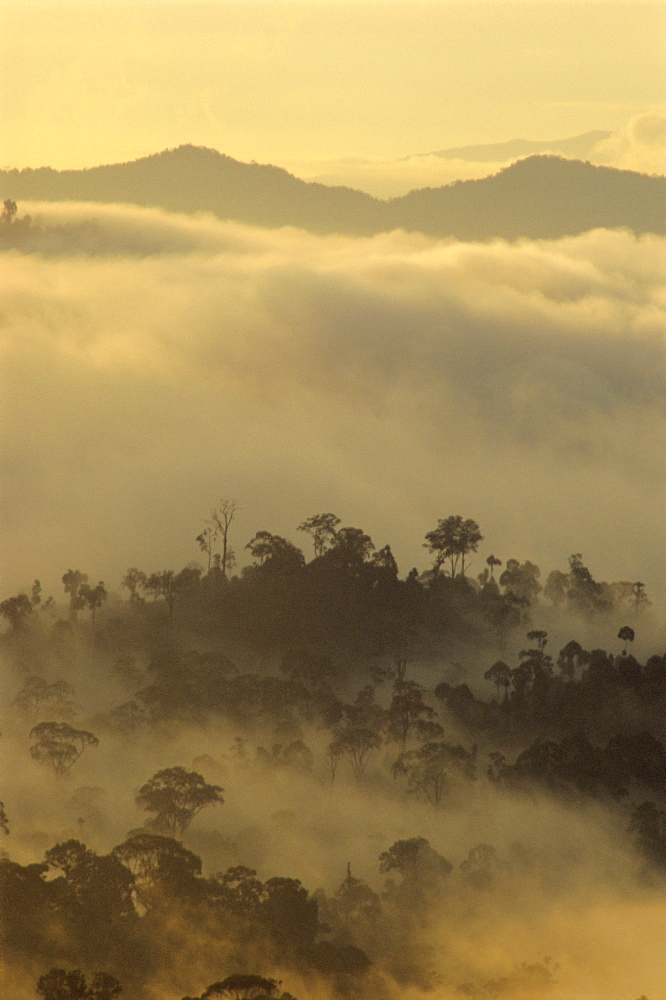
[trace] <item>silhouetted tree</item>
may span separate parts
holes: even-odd
[[[127,867],[134,877],[137,895],[141,903],[148,909],[152,909],[158,900],[164,897],[175,897],[184,900],[198,896],[200,888],[198,877],[201,873],[201,861],[199,857],[187,849],[178,841],[172,838],[146,832],[133,833],[121,844],[113,848],[112,853]]]
[[[122,988],[116,979],[104,972],[97,972],[88,986],[86,978],[80,970],[67,970],[59,968],[52,968],[37,981],[36,991],[43,1000],[113,1000],[121,994]]]
[[[393,777],[403,776],[407,778],[407,792],[418,795],[434,806],[439,806],[444,798],[449,792],[454,781],[463,779],[472,780],[475,776],[475,749],[470,753],[461,746],[453,746],[444,742],[430,742],[415,750],[404,752],[397,758],[392,767]]]
[[[74,728],[66,722],[41,722],[30,731],[30,738],[36,739],[36,743],[30,748],[31,756],[37,761],[50,763],[56,773],[61,775],[67,772],[79,758],[87,746],[97,746],[99,742],[96,736],[85,730],[79,730]]]
[[[309,533],[313,537],[315,559],[321,557],[334,541],[337,527],[340,523],[340,519],[331,513],[322,513],[308,518],[298,526],[297,530]]]
[[[464,577],[465,573],[465,558],[471,552],[476,552],[479,542],[483,539],[478,524],[472,519],[464,519],[459,515],[452,515],[445,519],[439,519],[437,528],[427,533],[424,545],[435,558],[434,569],[437,574],[442,564],[448,559],[451,579],[455,578],[459,566],[460,575]]]
[[[536,565],[527,560],[522,566],[517,559],[508,559],[504,572],[500,575],[499,582],[500,586],[504,587],[507,593],[519,600],[523,600],[530,604],[534,602],[541,589],[538,579],[540,575],[540,570]]]
[[[144,572],[132,567],[127,572],[121,581],[121,585],[129,590],[130,594],[130,602],[135,603],[143,603],[144,599],[139,592],[140,589],[146,589],[147,577]]]
[[[303,553],[292,543],[283,537],[274,535],[267,531],[259,531],[244,548],[249,550],[253,558],[262,568],[283,572],[292,572],[301,569],[305,564]]]
[[[174,767],[159,771],[140,789],[135,802],[147,811],[155,813],[155,817],[149,822],[152,828],[175,835],[184,833],[194,816],[206,806],[224,801],[221,786],[207,784],[203,776],[195,772],[187,772],[183,767]]]
[[[229,533],[233,520],[239,509],[236,499],[224,499],[220,501],[220,506],[212,511],[210,523],[213,530],[213,539],[221,538],[222,544],[222,550],[220,564],[222,575],[226,578],[228,569],[233,565],[234,558],[229,546]]]
[[[49,685],[42,676],[29,676],[11,704],[26,720],[35,722],[39,715],[42,705],[49,704],[49,714],[69,717],[73,715],[74,708],[72,699],[74,691],[70,684],[61,680]]]
[[[560,651],[558,657],[557,664],[563,677],[565,677],[569,680],[573,680],[576,670],[580,669],[589,662],[589,654],[585,652],[578,642],[574,640],[570,640]]]
[[[88,579],[88,575],[78,570],[75,571],[70,569],[62,577],[65,593],[69,594],[70,600],[70,605],[69,616],[71,620],[76,620],[77,612],[83,606],[80,596],[80,589],[83,584],[87,583]]]
[[[212,984],[201,994],[201,1000],[213,1000],[213,998],[225,998],[225,1000],[270,1000],[277,997],[278,990],[280,985],[278,981],[251,974],[234,974],[221,981]]]
[[[17,629],[21,628],[27,615],[31,614],[33,610],[33,605],[29,598],[24,593],[7,599],[0,603],[0,615],[7,619],[13,629]]]
[[[8,835],[9,833],[9,821],[5,811],[4,803],[0,800],[0,830]]]
[[[637,614],[641,612],[652,604],[649,600],[645,591],[645,584],[639,581],[632,584],[632,590],[634,610]]]
[[[498,659],[484,674],[484,678],[495,684],[497,691],[498,701],[500,696],[500,689],[504,689],[505,700],[510,683],[511,669],[504,661]]]
[[[442,735],[441,727],[432,721],[437,713],[425,703],[422,686],[412,681],[396,681],[387,721],[387,733],[390,738],[404,745],[409,735],[414,732],[424,739],[434,739]]]
[[[620,627],[618,634],[618,638],[621,639],[624,645],[623,653],[626,657],[627,651],[627,644],[634,641],[635,633],[631,627],[627,626]]]
[[[490,576],[492,580],[493,577],[494,569],[497,565],[498,567],[502,565],[502,561],[491,554],[487,559],[486,562],[489,567],[490,571]]]
[[[94,627],[96,609],[101,607],[102,603],[106,600],[108,595],[104,584],[101,580],[93,589],[85,582],[80,585],[78,597],[79,606],[83,608],[88,607],[91,612],[91,618]]]

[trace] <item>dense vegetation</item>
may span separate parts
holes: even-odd
[[[78,569],[63,573],[66,608],[42,596],[41,583],[0,603],[6,623],[2,651],[16,681],[9,719],[24,750],[60,788],[105,740],[116,740],[135,756],[146,741],[221,724],[236,740],[226,758],[252,782],[280,775],[329,787],[334,798],[351,783],[390,789],[435,811],[455,810],[479,787],[499,796],[550,796],[573,807],[594,801],[608,810],[640,883],[655,886],[666,873],[666,655],[656,652],[640,662],[629,647],[650,625],[650,604],[642,582],[597,582],[579,554],[544,578],[535,563],[487,555],[476,579],[466,573],[484,537],[475,521],[456,515],[442,518],[424,540],[432,566],[401,576],[389,545],[377,549],[369,535],[328,513],[311,516],[298,527],[315,549],[310,561],[295,543],[262,529],[246,544],[252,564],[232,576],[234,501],[223,501],[196,540],[206,563],[174,571],[128,569],[122,599]],[[306,887],[290,873],[260,875],[249,862],[212,873],[184,842],[198,813],[225,809],[226,791],[214,781],[220,762],[206,756],[161,768],[135,790],[137,826],[107,852],[95,852],[78,835],[56,842],[37,863],[1,859],[4,948],[44,1000],[108,1000],[119,995],[144,998],[182,993],[183,970],[192,969],[188,1000],[224,997],[289,1000],[291,981],[326,996],[378,998],[400,995],[394,989],[436,986],[419,940],[430,920],[463,920],[495,892],[512,893],[543,876],[543,861],[519,841],[503,852],[487,842],[470,842],[464,856],[447,859],[420,832],[377,849],[374,877],[385,877],[379,892],[355,873],[353,860],[335,890]],[[458,982],[459,996],[540,996],[558,976],[551,961],[528,961],[499,979]],[[99,686],[122,685],[130,696],[104,711],[93,705],[78,721],[73,662],[85,662]],[[608,648],[586,648],[573,637],[554,649],[547,630],[589,628],[608,636]],[[0,827],[11,840],[13,803],[0,809]],[[292,822],[288,813],[270,819],[276,825]],[[196,928],[196,960],[190,928]]]

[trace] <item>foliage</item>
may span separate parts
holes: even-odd
[[[28,676],[11,704],[23,718],[29,721],[35,721],[40,713],[41,706],[49,703],[49,713],[69,717],[73,716],[73,706],[72,697],[74,693],[72,686],[65,681],[59,681],[49,684],[40,676]]]
[[[222,787],[208,784],[202,776],[196,772],[187,772],[182,766],[160,770],[140,789],[135,802],[147,811],[156,814],[148,823],[153,829],[173,835],[182,835],[193,819],[205,806],[223,802]]]
[[[0,603],[0,615],[7,619],[13,629],[20,629],[26,616],[32,613],[33,609],[33,605],[29,598],[24,593],[19,595],[6,599]]]
[[[51,722],[38,723],[30,732],[30,738],[37,740],[30,749],[31,756],[37,761],[50,763],[56,773],[61,775],[67,772],[79,758],[87,746],[96,747],[99,742],[96,736],[85,730],[79,730],[74,728],[66,722]]]
[[[453,784],[457,781],[474,779],[476,750],[469,752],[459,745],[453,746],[444,742],[429,742],[415,750],[404,752],[397,758],[392,767],[393,777],[404,776],[407,780],[407,789],[409,793],[419,796],[433,806],[439,806],[451,790]]]
[[[36,991],[43,1000],[113,1000],[122,992],[122,988],[116,979],[104,972],[96,972],[89,986],[86,978],[80,970],[67,970],[60,968],[53,968],[40,977],[36,986]]]
[[[0,830],[6,834],[9,834],[9,821],[5,811],[4,803],[0,800]]]
[[[424,546],[435,556],[434,566],[436,574],[448,558],[450,577],[454,579],[459,567],[461,576],[465,576],[465,561],[468,554],[477,551],[479,543],[483,538],[477,523],[471,519],[464,519],[459,515],[452,515],[445,519],[439,519],[437,527],[426,534]]]

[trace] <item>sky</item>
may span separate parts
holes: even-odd
[[[5,472],[3,553],[7,588],[28,588],[36,575],[53,591],[70,564],[116,588],[126,568],[179,568],[199,555],[193,540],[221,496],[238,499],[237,550],[260,528],[300,540],[294,526],[317,511],[329,510],[395,548],[402,571],[428,563],[421,539],[439,518],[456,512],[479,520],[489,552],[565,570],[569,554],[581,551],[598,579],[643,579],[653,595],[666,592],[660,546],[664,543],[661,387],[664,359],[663,240],[607,232],[551,243],[465,245],[400,234],[360,240],[277,233],[123,207],[22,205],[50,235],[45,254],[8,253],[2,318],[3,350],[2,448]],[[664,5],[642,2],[354,2],[185,2],[2,0],[2,163],[7,166],[77,167],[126,160],[188,142],[210,146],[239,159],[347,172],[396,177],[398,158],[462,144],[561,137],[593,129],[608,130],[607,160],[655,170],[665,133],[663,109]],[[425,160],[431,184],[437,175],[431,157]]]
[[[240,160],[277,163],[309,177],[355,160],[389,161],[455,146],[520,138],[553,140],[595,129],[618,132],[632,119],[656,109],[664,103],[666,6],[646,0],[611,2],[604,0],[527,0],[523,3],[450,0],[225,0],[209,3],[181,0],[2,0],[2,166],[80,167],[129,160],[183,143],[209,146]]]

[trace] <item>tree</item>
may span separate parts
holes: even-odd
[[[173,570],[165,570],[152,573],[148,576],[144,585],[146,592],[152,595],[154,600],[161,596],[165,599],[170,614],[173,614],[176,589],[174,585],[174,574]]]
[[[121,581],[121,585],[130,591],[130,603],[143,603],[145,599],[139,594],[139,589],[146,589],[147,577],[144,572],[133,567],[128,569],[126,574]]]
[[[8,835],[9,833],[9,821],[5,811],[4,803],[0,800],[0,830]]]
[[[7,225],[11,225],[15,222],[17,214],[17,203],[11,199],[5,199],[3,205],[3,209],[0,215],[0,223]]]
[[[84,608],[87,607],[91,612],[91,616],[93,627],[95,620],[95,613],[97,608],[101,607],[102,603],[106,600],[108,595],[104,583],[101,581],[92,589],[88,583],[82,583],[79,589],[78,599],[80,607]]]
[[[226,578],[228,568],[233,564],[233,555],[228,544],[229,531],[233,520],[239,509],[236,499],[225,499],[220,501],[220,506],[211,512],[211,519],[209,523],[213,530],[212,539],[222,538],[222,550],[220,567],[222,574]]]
[[[502,561],[492,554],[487,558],[486,562],[490,569],[490,578],[493,579],[494,569],[496,566],[498,567],[502,565]]]
[[[450,575],[453,580],[460,566],[460,576],[464,577],[466,556],[471,552],[476,552],[479,544],[483,537],[477,523],[471,519],[463,520],[461,515],[452,515],[445,519],[439,519],[437,527],[426,534],[424,546],[435,556],[434,569],[436,575],[444,562],[448,559]]]
[[[99,740],[91,733],[84,730],[78,730],[65,722],[41,722],[30,731],[30,739],[35,738],[36,742],[30,749],[31,756],[36,760],[51,764],[57,774],[61,775],[66,773],[81,756],[87,746],[98,746]]]
[[[403,752],[394,763],[392,769],[394,778],[401,775],[407,778],[407,792],[420,796],[433,806],[437,807],[450,790],[452,782],[456,777],[471,780],[475,777],[475,750],[468,752],[461,746],[453,746],[444,742],[430,742],[416,750]]]
[[[196,535],[196,540],[199,545],[201,551],[207,554],[208,566],[208,573],[210,573],[211,568],[212,548],[214,537],[214,527],[209,523],[197,537]]]
[[[504,587],[506,592],[518,600],[531,604],[535,601],[541,589],[538,579],[540,575],[539,567],[527,560],[521,565],[517,559],[508,559],[504,570],[499,579],[500,586]]]
[[[452,871],[452,864],[436,851],[424,837],[417,837],[395,842],[389,850],[380,854],[380,873],[398,873],[401,877],[401,883],[396,886],[392,879],[386,881],[386,898],[398,904],[421,908],[428,899],[437,898],[443,884]]]
[[[25,617],[33,612],[33,605],[29,598],[24,593],[19,595],[9,598],[0,603],[0,614],[7,619],[13,629],[18,629],[22,627]]]
[[[577,610],[585,612],[597,612],[609,610],[611,602],[604,592],[604,586],[594,580],[590,571],[583,563],[581,554],[577,553],[570,556],[569,561],[569,582],[568,599]]]
[[[497,691],[498,701],[500,697],[500,689],[504,688],[504,698],[506,699],[508,689],[510,685],[510,679],[511,671],[509,666],[503,660],[497,660],[484,674],[484,678],[495,684]]]
[[[297,571],[305,565],[305,559],[300,549],[288,540],[278,535],[274,535],[267,531],[263,530],[256,533],[245,548],[249,550],[253,558],[262,568],[284,572]]]
[[[569,589],[569,576],[559,570],[552,570],[548,577],[544,589],[544,594],[554,605],[558,609],[567,598]]]
[[[557,664],[563,677],[569,680],[573,680],[577,668],[580,669],[589,662],[589,655],[576,640],[571,640],[559,651]]]
[[[199,857],[187,849],[178,841],[172,838],[145,832],[132,833],[122,844],[113,848],[112,854],[126,866],[134,877],[140,900],[148,909],[156,894],[160,892],[184,898],[191,894],[197,884],[196,878],[201,874],[201,861]]]
[[[297,530],[309,533],[313,537],[315,559],[321,557],[324,553],[333,543],[335,539],[337,526],[340,524],[340,519],[331,513],[321,513],[323,514],[314,515],[307,519],[298,526]]]
[[[50,870],[61,874],[48,884],[60,885],[66,894],[60,898],[73,898],[84,913],[91,932],[94,924],[97,932],[117,921],[133,921],[137,918],[132,899],[134,876],[115,854],[100,856],[75,838],[57,844],[45,853],[45,862]]]
[[[116,979],[104,972],[96,972],[89,986],[83,973],[79,970],[67,970],[60,968],[52,968],[37,981],[36,991],[43,1000],[114,1000],[122,992],[122,988]]]
[[[336,531],[331,544],[324,554],[324,558],[328,564],[343,572],[345,576],[351,576],[358,577],[364,565],[374,550],[375,546],[370,536],[361,529],[353,527],[345,527]]]
[[[183,835],[193,818],[206,806],[224,801],[221,786],[207,784],[203,776],[195,772],[187,772],[183,767],[174,767],[159,771],[140,789],[135,802],[146,811],[155,813],[154,818],[148,822],[152,828],[174,835]]]
[[[638,581],[632,584],[632,592],[634,609],[637,615],[652,604],[649,600],[645,591],[645,583]]]
[[[346,876],[332,899],[328,903],[328,908],[346,931],[353,924],[363,921],[371,920],[381,914],[381,905],[379,897],[366,883],[352,876],[350,863],[348,863]]]
[[[201,1000],[213,1000],[213,998],[225,998],[225,1000],[270,1000],[277,997],[278,990],[280,986],[279,982],[273,979],[267,979],[258,975],[246,974],[234,974],[221,981],[212,984],[201,994]]]
[[[77,612],[83,605],[80,598],[80,589],[82,585],[88,581],[88,575],[78,570],[75,571],[70,569],[62,576],[62,581],[65,591],[70,596],[70,609],[69,614],[70,620],[76,620]]]
[[[387,730],[389,738],[399,742],[404,746],[408,737],[411,732],[416,732],[423,738],[428,738],[432,739],[442,735],[441,727],[432,721],[436,715],[436,711],[424,703],[423,690],[420,685],[412,681],[396,681],[388,717]]]
[[[49,701],[49,713],[69,717],[73,716],[73,688],[66,681],[59,681],[49,684],[41,676],[29,676],[25,681],[21,689],[13,700],[11,706],[17,710],[19,714],[28,721],[35,722],[39,716],[41,705]]]
[[[345,755],[350,758],[354,775],[357,779],[362,776],[370,753],[381,746],[382,736],[370,729],[361,727],[348,723],[336,730],[336,736],[328,749],[328,758],[331,765]],[[335,770],[333,766],[332,771],[334,777]]]
[[[618,638],[622,640],[624,644],[623,655],[627,656],[627,644],[634,641],[635,633],[631,627],[627,626],[620,627],[618,634]]]

